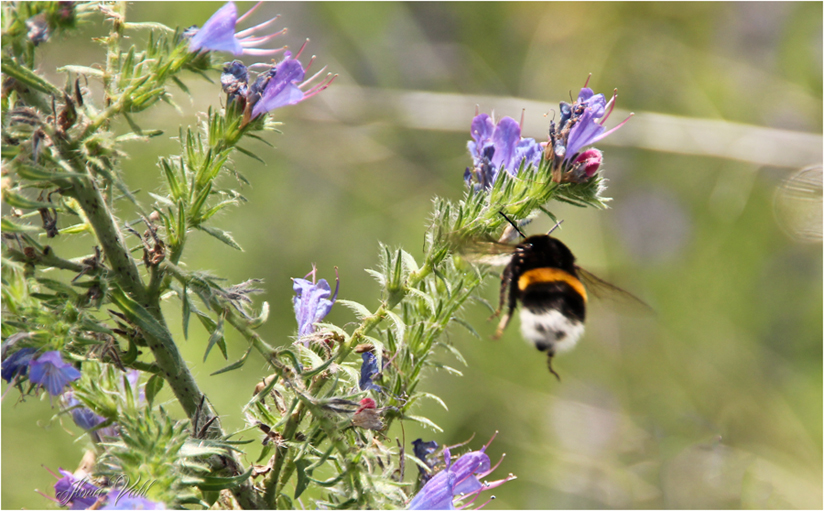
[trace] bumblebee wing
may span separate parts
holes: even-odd
[[[457,252],[463,259],[471,263],[493,266],[505,266],[511,261],[514,246],[493,241],[467,240],[459,244]]]
[[[587,289],[587,293],[599,299],[609,299],[627,307],[633,311],[639,311],[646,314],[655,314],[654,310],[642,300],[634,295],[596,276],[590,272],[576,265],[576,270],[578,277]]]

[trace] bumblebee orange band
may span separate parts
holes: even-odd
[[[522,274],[518,281],[519,290],[523,291],[531,284],[558,282],[564,282],[574,289],[583,299],[584,303],[587,303],[587,295],[584,287],[580,280],[563,270],[556,268],[536,268],[527,271]]]

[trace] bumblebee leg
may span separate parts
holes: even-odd
[[[559,374],[554,370],[552,366],[552,362],[554,354],[553,350],[550,350],[548,356],[547,365],[548,363],[548,368],[551,374],[552,374],[556,377],[559,382],[561,382],[561,378]]]
[[[507,299],[508,290],[512,279],[512,268],[510,263],[505,268],[501,276],[501,283],[499,297],[499,306],[497,309],[489,319],[499,316]]]
[[[495,333],[492,337],[492,339],[496,340],[500,338],[504,330],[508,324],[512,316],[512,309],[508,309],[507,313],[503,315],[499,323]]]

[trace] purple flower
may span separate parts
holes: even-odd
[[[474,183],[475,189],[485,189],[491,187],[500,174],[500,170],[504,169],[510,174],[514,176],[519,172],[522,164],[526,167],[531,165],[537,167],[540,163],[543,151],[539,143],[531,138],[521,138],[521,127],[515,120],[509,117],[502,118],[496,125],[487,114],[478,114],[473,120],[471,126],[471,135],[473,140],[468,142],[467,147],[473,159],[473,168],[467,168],[464,177],[468,185]]]
[[[106,504],[100,509],[107,510],[159,510],[166,509],[164,504],[151,501],[138,495],[134,495],[129,491],[122,491],[118,489],[114,489],[108,493]]]
[[[434,440],[427,442],[425,442],[420,438],[412,442],[414,449],[414,455],[430,468],[432,468],[434,463],[427,461],[427,457],[435,451],[438,447],[438,443]],[[418,465],[418,469],[424,482],[428,481],[432,476],[422,467]]]
[[[298,59],[306,44],[305,42],[293,59],[291,52],[285,52],[283,60],[267,71],[260,74],[248,91],[247,100],[253,107],[251,114],[251,119],[283,106],[296,104],[315,95],[324,90],[333,82],[337,75],[327,77],[314,86],[308,87],[315,79],[323,73],[325,67],[308,79],[305,79],[306,72],[312,64],[312,59],[305,69]]]
[[[482,483],[478,480],[495,470],[501,462],[490,468],[491,463],[484,451],[494,437],[479,451],[475,451],[463,454],[454,464],[450,464],[451,456],[448,446],[444,448],[444,456],[446,468],[430,479],[412,500],[409,505],[408,510],[455,510],[454,500],[461,500],[472,495],[476,495],[485,490],[495,488],[516,477],[511,474],[503,479],[488,483]],[[473,502],[469,502],[461,508],[467,507]]]
[[[81,375],[80,371],[75,368],[70,364],[63,361],[59,351],[51,351],[45,353],[36,359],[30,362],[30,381],[46,388],[51,396],[57,396],[61,394],[65,385],[72,381],[79,379]]]
[[[6,358],[2,363],[2,370],[0,374],[5,381],[10,382],[13,378],[26,375],[28,371],[29,365],[36,351],[34,348],[26,347],[19,350]]]
[[[603,94],[596,94],[585,84],[575,102],[571,104],[564,102],[560,104],[561,116],[557,125],[553,120],[550,124],[549,140],[546,145],[546,156],[553,164],[553,180],[557,182],[570,182],[579,183],[590,179],[597,171],[602,161],[602,155],[596,148],[581,152],[584,148],[600,141],[624,125],[629,118],[607,131],[604,125],[614,107],[618,92],[607,102]]]
[[[293,279],[293,289],[296,294],[293,298],[293,303],[298,325],[298,335],[302,337],[314,332],[314,324],[322,320],[330,311],[337,298],[339,287],[339,281],[336,268],[336,287],[334,295],[331,294],[331,289],[325,278],[315,283],[316,273],[314,266],[313,270],[302,279],[298,278]],[[305,279],[311,275],[312,281]]]
[[[87,478],[78,479],[70,472],[60,468],[59,473],[64,476],[54,485],[55,492],[55,496],[60,505],[67,506],[73,510],[78,510],[87,509],[98,501],[100,496],[105,492],[102,489],[88,482]]]
[[[84,406],[80,401],[75,398],[72,391],[68,391],[63,394],[65,406],[76,425],[86,431],[90,431],[91,436],[95,442],[99,442],[105,437],[116,437],[119,433],[116,425],[112,424],[104,428],[95,429],[101,424],[105,422],[105,418],[97,414],[89,408]]]
[[[362,390],[372,390],[378,392],[383,392],[382,388],[373,382],[373,378],[378,374],[379,370],[377,359],[373,353],[369,352],[363,352],[362,357],[363,362],[362,364],[359,383],[359,388]]]
[[[264,56],[276,54],[285,48],[271,49],[261,49],[256,47],[281,34],[286,33],[286,29],[264,36],[251,36],[254,32],[267,26],[279,18],[277,16],[265,22],[245,30],[235,33],[236,24],[251,14],[262,2],[257,4],[239,19],[237,15],[237,9],[233,1],[229,1],[212,15],[201,28],[193,27],[187,30],[184,35],[191,37],[189,44],[189,52],[195,52],[203,50],[210,51],[222,51],[231,53],[237,56],[244,55]]]

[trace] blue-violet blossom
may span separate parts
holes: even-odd
[[[602,161],[602,153],[594,148],[581,152],[581,150],[600,141],[621,127],[628,121],[629,117],[613,128],[607,131],[604,124],[613,110],[617,96],[617,90],[608,103],[603,94],[595,94],[588,86],[588,78],[576,101],[571,104],[564,102],[560,104],[561,117],[557,125],[553,120],[550,124],[549,139],[546,145],[546,158],[552,162],[552,175],[555,182],[568,182],[579,183],[590,179],[598,170]]]
[[[479,114],[474,117],[471,126],[471,135],[473,139],[466,144],[473,159],[473,167],[466,169],[464,177],[467,184],[472,184],[475,190],[490,188],[499,177],[501,169],[505,169],[510,175],[514,176],[518,174],[522,164],[525,168],[530,166],[537,167],[540,163],[543,151],[541,145],[531,138],[521,138],[521,124],[509,117],[504,117],[495,124],[488,114]]]
[[[380,386],[374,383],[373,378],[378,374],[379,370],[377,359],[373,353],[369,352],[365,352],[361,354],[363,361],[360,374],[359,386],[360,390],[372,390],[377,392],[381,392],[384,390]]]
[[[45,353],[36,359],[30,362],[30,373],[29,380],[34,383],[44,387],[51,396],[57,396],[61,394],[66,384],[72,381],[79,379],[81,375],[80,371],[70,364],[63,361],[59,351],[51,351]]]
[[[189,42],[189,52],[195,52],[203,50],[210,51],[222,51],[231,53],[237,56],[244,55],[262,56],[276,54],[286,48],[268,49],[261,49],[257,46],[285,33],[286,29],[264,36],[252,36],[255,32],[273,23],[279,16],[273,18],[256,26],[235,33],[236,25],[252,13],[262,2],[258,3],[241,17],[237,17],[237,9],[233,1],[229,1],[214,13],[201,28],[192,27],[183,34],[191,38]]]
[[[427,460],[428,456],[434,452],[439,446],[437,442],[433,440],[425,443],[420,437],[412,442],[413,446],[414,455],[431,469],[435,463]],[[432,478],[431,474],[419,465],[418,467],[422,480],[425,482]]]
[[[330,311],[337,298],[339,289],[339,278],[336,271],[336,288],[333,296],[327,280],[323,279],[316,283],[316,268],[313,266],[313,270],[302,279],[298,278],[293,279],[293,289],[296,294],[293,298],[294,309],[298,325],[298,333],[300,337],[314,333],[315,329],[314,324],[322,320]],[[312,280],[306,280],[311,274]]]
[[[476,495],[485,490],[495,488],[516,477],[511,474],[503,479],[488,483],[482,483],[478,480],[486,476],[497,468],[503,458],[495,466],[490,468],[491,463],[488,456],[484,452],[495,436],[479,451],[472,451],[461,456],[455,463],[451,463],[451,455],[448,447],[444,447],[444,456],[446,468],[430,479],[410,502],[408,510],[455,510],[454,501],[459,501],[472,495]],[[466,504],[461,508],[470,506],[473,501]]]
[[[14,378],[18,376],[24,376],[28,373],[29,365],[37,349],[25,347],[12,354],[2,361],[2,368],[1,375],[3,380],[10,382]]]
[[[76,510],[87,509],[98,502],[100,496],[104,494],[104,490],[90,483],[85,477],[81,479],[77,478],[70,472],[61,468],[58,470],[62,476],[54,486],[55,496],[59,504],[63,506],[69,506],[69,509]]]
[[[94,429],[107,420],[84,405],[74,397],[74,392],[70,390],[63,394],[63,398],[65,406],[76,425],[86,431],[90,431],[90,436],[97,442],[101,441],[104,437],[114,437],[118,436],[118,430],[116,425],[112,424],[104,428]]]
[[[314,85],[310,86],[325,70],[325,66],[309,78],[305,79],[306,73],[314,60],[314,56],[304,68],[298,59],[306,46],[305,43],[293,58],[289,51],[284,53],[284,59],[268,70],[258,75],[255,81],[249,89],[247,96],[247,100],[252,107],[251,118],[255,118],[260,115],[266,113],[282,106],[293,105],[314,96],[329,87],[337,76],[328,74],[322,81]]]

